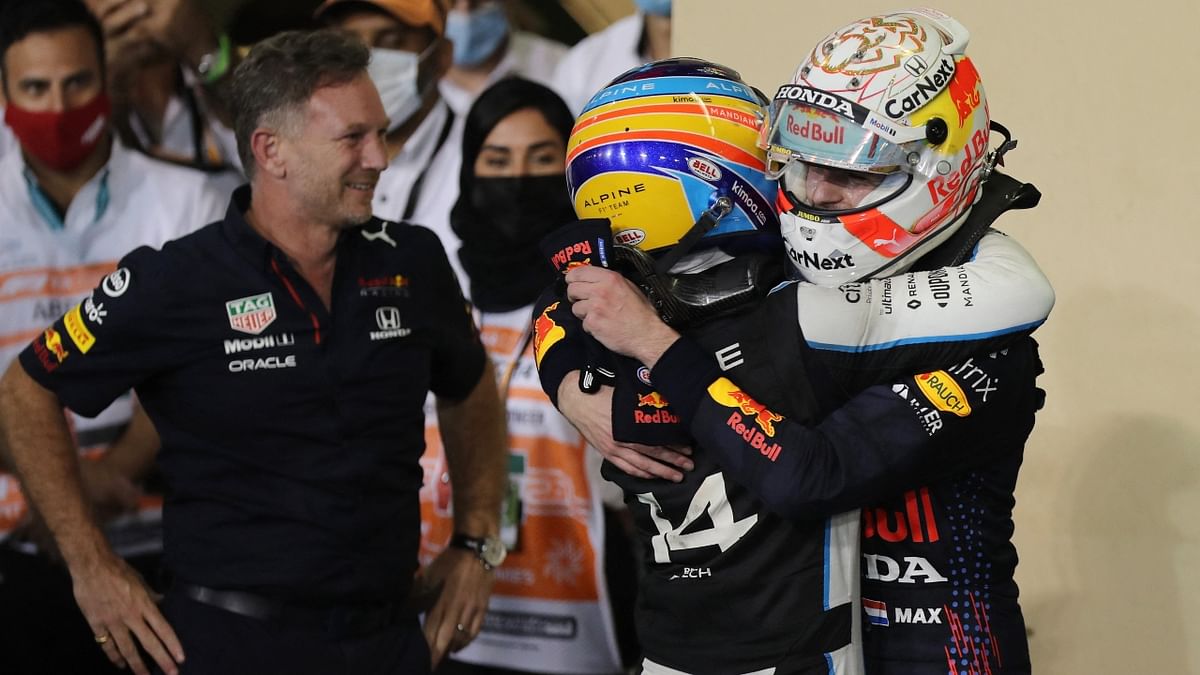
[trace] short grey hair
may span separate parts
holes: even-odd
[[[343,33],[327,29],[314,31],[288,31],[277,34],[255,45],[234,72],[230,86],[230,101],[239,156],[246,176],[252,178],[256,167],[251,144],[251,137],[256,128],[263,126],[278,129],[285,129],[318,88],[347,83],[366,71],[370,58],[370,50],[357,39]]]

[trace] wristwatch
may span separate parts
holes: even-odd
[[[491,570],[500,565],[505,559],[507,555],[507,548],[499,538],[494,536],[480,537],[474,537],[459,533],[454,533],[449,542],[449,546],[469,550],[475,553],[486,570]]]

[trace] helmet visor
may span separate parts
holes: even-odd
[[[784,85],[773,102],[770,111],[770,125],[764,137],[768,158],[769,175],[777,179],[788,163],[797,160],[858,171],[877,173],[890,173],[907,168],[909,151],[907,144],[924,138],[924,128],[906,127],[878,116],[858,104],[829,93],[797,85]]]
[[[805,207],[809,212],[816,211],[831,215],[852,213],[881,205],[906,189],[911,182],[912,176],[905,172],[894,172],[887,174],[875,172],[863,172],[797,161],[787,163],[779,183],[792,204]]]

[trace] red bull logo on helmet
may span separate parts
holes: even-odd
[[[949,94],[955,106],[958,116],[958,124],[960,128],[964,127],[967,120],[981,103],[980,77],[970,58],[963,57],[958,63],[957,72],[948,85]]]

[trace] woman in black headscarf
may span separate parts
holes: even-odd
[[[556,93],[531,81],[514,78],[500,81],[481,94],[465,118],[459,198],[451,213],[451,225],[463,243],[458,255],[468,276],[472,302],[478,309],[481,338],[500,376],[499,388],[507,410],[510,445],[510,490],[502,513],[501,534],[511,553],[496,571],[488,618],[478,640],[443,663],[438,675],[490,675],[520,673],[618,673],[622,671],[618,643],[629,652],[635,567],[616,519],[606,515],[599,496],[598,455],[556,409],[541,389],[536,370],[530,316],[534,301],[556,274],[537,246],[544,235],[575,219],[565,180],[566,144],[575,119]],[[423,503],[423,553],[433,558],[455,525],[445,507]],[[422,464],[441,467],[436,434],[426,434],[430,444]],[[445,491],[439,475],[427,476],[426,484]],[[612,594],[605,579],[620,578]],[[449,494],[439,494],[437,503],[450,504]]]
[[[575,218],[566,185],[565,168],[566,144],[575,119],[559,96],[542,85],[519,78],[502,79],[480,95],[465,118],[459,197],[449,216],[452,227],[463,243],[458,255],[470,280],[470,298],[483,311],[506,311],[530,304],[554,278],[552,269],[536,245],[544,235]]]

